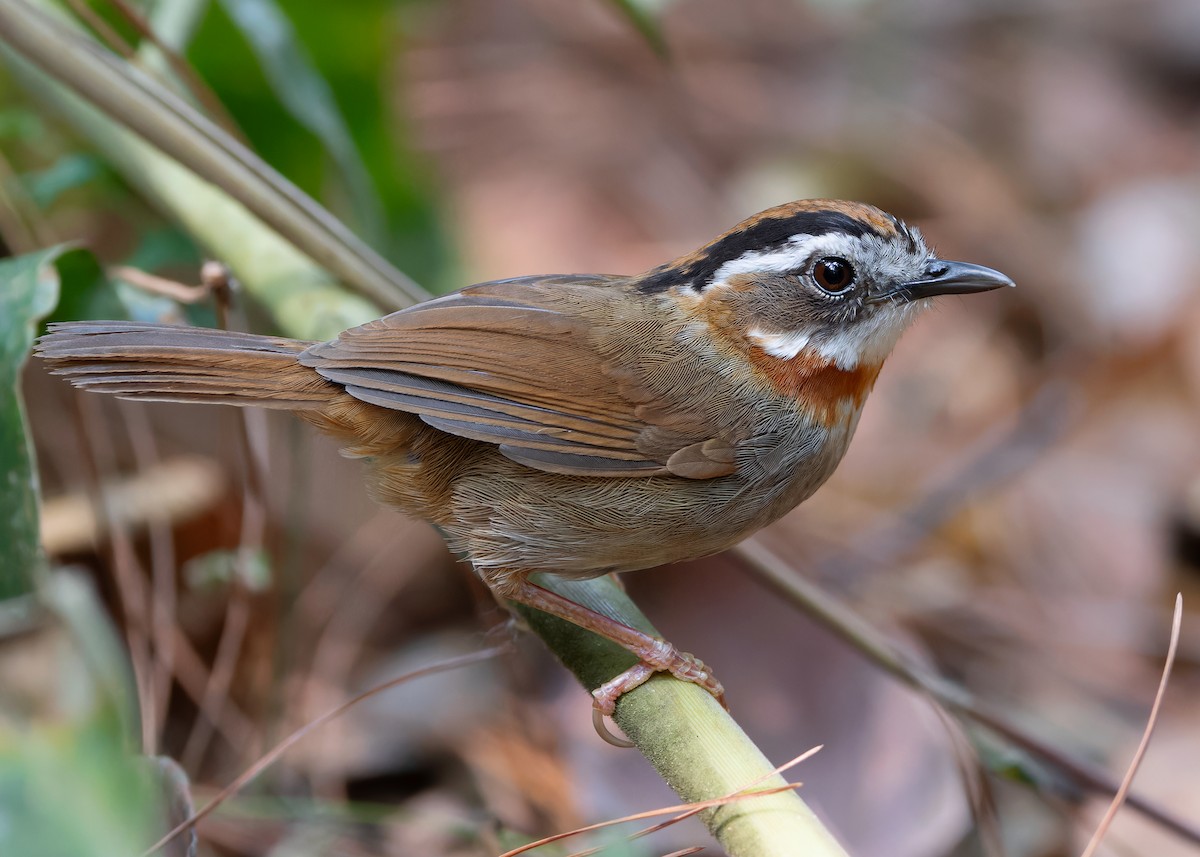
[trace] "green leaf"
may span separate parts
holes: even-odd
[[[38,484],[18,386],[21,371],[31,347],[38,321],[50,313],[58,302],[61,278],[55,262],[69,250],[63,245],[35,253],[0,261],[0,599],[32,592],[36,574],[42,563],[38,524]]]
[[[70,321],[102,318],[115,319],[127,318],[127,314],[113,290],[109,288],[105,273],[99,262],[91,252],[82,248],[71,248],[63,251],[54,261],[54,268],[58,274],[61,285],[60,294],[52,316],[54,321]]]
[[[274,0],[222,0],[223,7],[249,43],[273,92],[296,121],[318,138],[341,174],[360,227],[370,242],[379,247],[383,242],[385,218],[382,204],[375,192],[371,179],[329,85],[319,72],[300,41],[291,22]]]
[[[37,477],[19,390],[19,380],[40,321],[52,313],[59,320],[95,318],[128,318],[136,308],[109,285],[104,270],[91,252],[81,248],[61,245],[41,251],[0,261],[0,600],[31,592],[43,561],[39,542]]]
[[[157,802],[146,767],[138,758],[128,755],[121,741],[114,740],[112,724],[99,716],[65,728],[54,728],[54,724],[39,721],[22,732],[0,730],[0,853],[16,855],[79,855],[83,857],[138,853],[152,841],[152,812]]]
[[[134,678],[123,645],[91,583],[82,575],[60,571],[45,575],[37,592],[41,608],[36,626],[22,635],[20,646],[0,641],[0,675],[4,676],[4,716],[0,718],[0,854],[93,857],[139,854],[188,807],[187,784],[168,763],[135,755],[140,732]]]
[[[325,0],[288,0],[285,6],[292,27],[333,94],[385,208],[387,221],[383,241],[376,247],[418,281],[441,292],[463,285],[451,239],[443,225],[443,212],[432,162],[413,145],[403,85],[398,87],[394,69],[400,66],[397,43],[410,26],[407,15],[420,16],[419,3],[386,0],[357,0],[352,4],[332,4]],[[342,184],[331,179],[332,165],[319,140],[300,127],[268,83],[261,64],[224,8],[218,4],[206,17],[188,49],[188,57],[215,90],[253,146],[272,165],[310,194],[325,197],[339,211],[349,206]]]

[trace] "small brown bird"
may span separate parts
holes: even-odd
[[[722,687],[701,662],[671,645],[553,594],[529,579],[539,571],[582,579],[699,557],[723,550],[788,512],[826,481],[846,451],[865,400],[901,332],[932,296],[978,292],[1014,284],[987,267],[937,259],[916,230],[873,206],[841,201],[808,199],[763,211],[689,255],[636,276],[582,275],[524,277],[475,285],[346,331],[330,342],[315,343],[226,331],[124,322],[56,323],[37,352],[76,386],[129,398],[260,406],[290,410],[346,444],[347,454],[368,460],[373,490],[383,502],[439,525],[497,595],[558,616],[622,645],[641,661],[593,692],[598,710],[610,714],[618,697],[660,670],[699,684],[721,699]]]

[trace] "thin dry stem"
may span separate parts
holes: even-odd
[[[1094,793],[1111,795],[1120,787],[1107,772],[1069,754],[1033,735],[978,701],[965,689],[936,674],[912,656],[895,647],[884,635],[842,603],[803,577],[759,540],[753,538],[733,548],[763,580],[886,672],[910,687],[928,695],[957,716],[963,717],[987,728],[1002,741],[1028,753],[1054,769],[1079,787]],[[1200,829],[1151,801],[1134,794],[1128,794],[1126,800],[1129,807],[1191,842],[1200,844]]]
[[[210,742],[214,725],[224,719],[224,711],[229,703],[229,690],[249,621],[251,609],[249,591],[237,580],[235,575],[212,667],[198,706],[203,715],[196,719],[180,756],[181,764],[186,770],[196,771]],[[247,749],[244,745],[236,749],[243,752]]]
[[[361,655],[364,638],[393,604],[395,595],[411,582],[416,565],[401,565],[398,574],[396,563],[396,541],[388,540],[380,546],[375,556],[362,567],[362,573],[352,581],[346,581],[346,591],[336,600],[336,609],[324,627],[313,651],[311,670],[304,685],[305,699],[300,711],[312,711],[323,699],[322,695],[335,686],[340,691],[350,675],[352,666]],[[317,791],[328,791],[329,783],[318,780]]]
[[[176,553],[172,529],[163,518],[151,517],[148,522],[151,568],[151,620],[149,633],[154,649],[154,663],[150,681],[156,721],[161,724],[155,735],[156,748],[165,724],[173,685],[175,632],[178,628],[176,618]],[[121,402],[120,410],[139,470],[144,471],[160,466],[161,461],[153,431],[143,409],[127,402]]]
[[[172,829],[142,853],[141,857],[149,857],[218,808],[222,803],[250,782],[294,745],[312,731],[327,723],[361,702],[387,690],[418,678],[467,666],[493,658],[510,651],[510,646],[502,645],[446,660],[408,673],[380,684],[349,699],[295,731],[265,753],[252,765],[214,796],[210,802]]]
[[[1181,629],[1183,605],[1182,594],[1178,593],[1176,597],[1169,645],[1159,684],[1146,725],[1132,760],[1112,801],[1081,857],[1093,857],[1117,813],[1125,802],[1131,785],[1147,749],[1156,724],[1177,653]]]
[[[802,783],[791,783],[758,791],[750,791],[766,780],[782,773],[810,758],[822,749],[822,744],[808,750],[784,764],[766,773],[744,786],[717,798],[646,811],[596,823],[549,836],[506,852],[498,857],[515,857],[542,846],[584,834],[626,823],[666,815],[675,815],[671,820],[636,832],[627,838],[631,840],[645,836],[686,819],[708,809],[734,802],[743,798],[775,794],[801,787]],[[571,857],[583,857],[596,853],[596,848],[575,854]]]
[[[370,560],[360,558],[360,545],[376,543],[381,536],[396,529],[397,513],[391,509],[381,508],[345,538],[330,557],[324,563],[304,584],[294,603],[293,610],[302,621],[304,627],[315,629],[323,626],[331,620],[338,607],[338,598],[333,597],[354,585],[346,579],[348,574],[362,573]]]
[[[949,711],[934,700],[930,700],[931,707],[946,731],[951,743],[954,760],[963,784],[978,834],[981,847],[986,857],[1005,857],[995,797],[979,758],[979,752],[964,733],[961,723],[953,718]]]
[[[539,847],[569,838],[631,821],[643,820],[657,816],[681,813],[689,815],[750,798],[767,796],[797,789],[803,785],[797,782],[750,792],[741,792],[717,798],[656,809],[590,825],[550,836],[503,853],[498,857],[517,857]]]
[[[783,773],[802,762],[810,758],[823,749],[823,745],[817,745],[777,768],[773,771],[755,779],[746,789],[759,785],[771,776]],[[636,832],[629,837],[631,840],[649,835],[698,814],[702,810],[696,809],[682,814],[666,821],[643,829]]]
[[[246,478],[243,492],[242,517],[231,592],[213,666],[202,707],[216,714],[206,719],[198,719],[194,725],[182,755],[184,769],[195,770],[211,739],[212,724],[219,721],[221,709],[228,703],[229,691],[249,622],[251,607],[245,564],[263,549],[267,518],[265,501],[267,429],[265,412],[253,409],[240,409],[235,416]],[[202,276],[206,288],[214,295],[220,327],[230,328],[231,296],[228,277],[208,269]]]
[[[131,58],[135,54],[132,46],[113,28],[83,0],[68,0],[68,4],[77,16],[86,23],[89,27],[109,49],[127,59]]]
[[[252,721],[231,698],[218,710],[205,707],[204,700],[206,688],[210,685],[210,670],[185,634],[182,628],[175,624],[173,628],[173,650],[175,657],[175,676],[184,692],[200,712],[200,716],[210,719],[214,728],[235,751],[245,748],[253,738],[256,730]]]
[[[107,269],[111,278],[122,280],[148,293],[163,296],[184,304],[196,304],[211,297],[211,290],[208,285],[203,283],[193,286],[152,274],[130,266],[113,266]]]
[[[115,453],[99,399],[76,393],[72,398],[78,423],[78,430],[92,491],[101,507],[114,574],[125,620],[125,633],[130,652],[138,700],[141,726],[140,745],[143,752],[150,754],[156,740],[157,730],[153,700],[148,607],[149,603],[145,572],[138,559],[128,528],[118,515],[111,512],[101,489],[104,478],[115,472]]]

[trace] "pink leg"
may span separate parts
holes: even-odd
[[[668,672],[678,679],[699,685],[725,705],[723,687],[703,663],[690,654],[681,652],[673,645],[587,608],[529,581],[525,575],[515,574],[492,586],[497,595],[527,605],[575,624],[621,646],[639,658],[639,663],[593,690],[594,704],[602,714],[611,715],[620,696],[644,683],[657,671]]]

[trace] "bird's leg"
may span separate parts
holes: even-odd
[[[640,662],[592,691],[595,706],[601,714],[611,715],[620,696],[647,681],[655,672],[664,671],[681,680],[697,684],[710,693],[725,706],[723,686],[702,662],[689,653],[681,652],[673,645],[574,602],[530,581],[527,573],[510,573],[488,582],[497,596],[517,602],[563,619],[613,642],[635,655]]]

